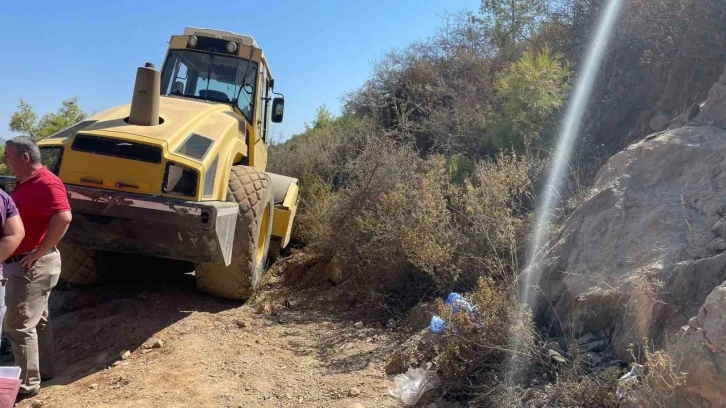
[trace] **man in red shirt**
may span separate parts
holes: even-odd
[[[61,180],[42,164],[39,146],[29,137],[17,137],[6,141],[4,157],[7,167],[18,180],[11,194],[25,227],[25,235],[19,246],[5,264],[5,270],[8,280],[6,288],[6,299],[7,309],[4,326],[13,351],[16,365],[21,367],[21,383],[18,400],[34,396],[39,393],[41,379],[53,377],[54,350],[51,326],[49,322],[48,301],[51,290],[56,286],[60,275],[61,265],[60,255],[56,246],[65,234],[72,218],[65,187]]]

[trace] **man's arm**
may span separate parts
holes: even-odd
[[[37,250],[42,256],[58,244],[65,234],[72,220],[72,216],[71,211],[61,211],[52,216],[49,222],[47,233]]]
[[[0,237],[0,262],[5,262],[10,257],[20,244],[25,235],[24,225],[23,224],[20,215],[16,215],[6,219],[2,229],[2,237]]]
[[[48,228],[45,237],[38,247],[38,248],[26,255],[20,262],[21,265],[28,269],[32,267],[33,263],[43,256],[52,248],[58,244],[65,234],[72,219],[71,211],[62,211],[55,214],[50,218]]]

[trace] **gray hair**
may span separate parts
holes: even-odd
[[[6,145],[13,145],[19,154],[26,153],[28,154],[31,160],[32,164],[37,164],[41,163],[41,157],[40,150],[38,146],[35,141],[30,138],[26,136],[19,136],[13,138],[6,141]]]

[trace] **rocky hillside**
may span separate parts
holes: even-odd
[[[643,346],[646,338],[657,347],[668,350],[679,364],[678,371],[687,373],[688,391],[680,393],[678,406],[726,407],[726,295],[726,138],[726,72],[710,91],[707,101],[688,110],[672,121],[657,124],[666,130],[651,135],[609,159],[598,173],[592,190],[574,213],[555,231],[540,269],[541,295],[535,313],[540,324],[550,328],[553,335],[584,339],[599,345],[593,351],[607,350],[619,358],[629,360],[628,344]]]

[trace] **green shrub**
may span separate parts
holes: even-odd
[[[504,101],[504,107],[500,121],[499,132],[509,132],[505,140],[520,149],[528,147],[544,133],[553,128],[556,122],[555,115],[564,104],[570,89],[569,84],[571,73],[562,55],[552,52],[546,46],[540,53],[525,52],[520,60],[508,66],[501,75],[497,83],[497,92]]]

